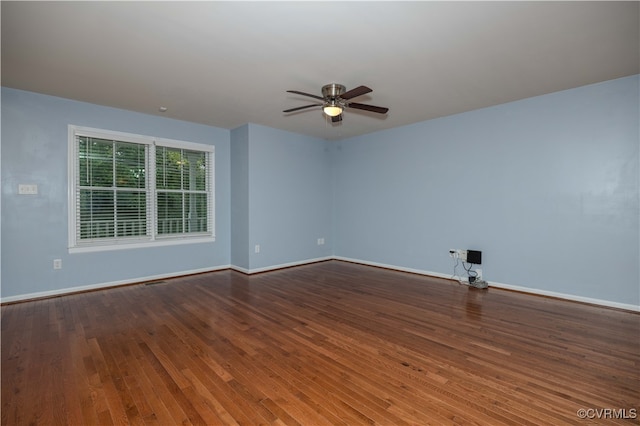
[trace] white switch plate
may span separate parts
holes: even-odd
[[[54,259],[53,262],[53,269],[62,269],[62,260],[60,259]]]
[[[254,250],[255,253],[260,253],[260,245],[255,245]]]
[[[317,245],[324,245],[325,243],[325,239],[323,238],[318,238],[317,241]]]
[[[38,188],[37,184],[19,184],[18,193],[22,195],[37,195],[38,193]]]

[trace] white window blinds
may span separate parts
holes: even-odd
[[[76,188],[76,233],[80,241],[115,239],[133,237],[150,237],[148,225],[151,221],[148,203],[149,197],[149,187],[147,179],[148,161],[148,145],[109,140],[78,135],[77,144],[78,170]]]
[[[181,234],[190,234],[209,233],[212,221],[211,203],[209,201],[211,180],[209,162],[209,154],[205,152],[162,146],[157,146],[155,151],[156,181],[157,236]]]

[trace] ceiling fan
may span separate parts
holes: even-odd
[[[351,108],[374,112],[381,114],[387,114],[388,108],[353,102],[349,100],[373,91],[365,86],[360,86],[347,91],[344,85],[332,83],[323,86],[321,90],[322,96],[315,95],[293,90],[289,90],[286,92],[306,96],[317,99],[322,102],[289,109],[282,111],[288,113],[314,107],[321,106],[325,114],[330,117],[333,123],[342,121],[342,114],[345,108]]]

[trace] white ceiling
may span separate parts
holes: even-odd
[[[190,2],[1,2],[2,86],[26,90],[231,129],[249,122],[331,140],[344,138],[638,73],[640,60],[640,2]],[[338,82],[350,89],[364,84],[374,91],[352,101],[391,108],[386,116],[348,109],[341,124],[327,123],[319,108],[286,115],[282,110],[316,102],[312,99],[285,92],[295,90],[320,95],[321,85]],[[162,105],[169,109],[164,114],[158,111]]]

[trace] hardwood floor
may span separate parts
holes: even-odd
[[[250,276],[230,270],[170,280],[2,306],[1,420],[3,425],[216,424],[336,425],[521,424],[638,424],[640,405],[640,314],[493,289],[479,291],[454,282],[337,261],[330,261]]]

